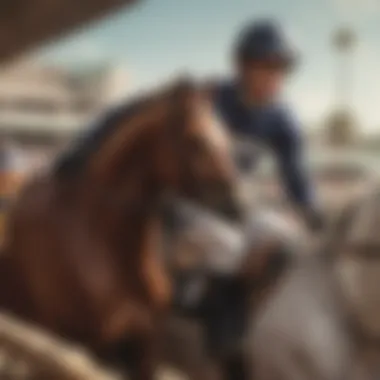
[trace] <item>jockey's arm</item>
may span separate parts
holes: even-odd
[[[293,120],[289,115],[282,115],[277,122],[276,129],[272,139],[272,143],[276,156],[281,177],[286,193],[296,206],[307,225],[311,230],[316,231],[323,228],[323,219],[318,206],[317,207],[313,186],[308,171],[305,164],[304,149],[304,140],[297,122]]]

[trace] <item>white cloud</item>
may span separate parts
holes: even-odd
[[[380,77],[379,73],[380,57],[380,53],[376,47],[368,43],[361,42],[358,47],[355,55],[354,66],[354,91],[353,96],[355,105],[359,116],[365,127],[369,129],[380,128],[380,114],[379,110],[380,88]]]
[[[342,17],[346,18],[347,21],[355,21],[359,19],[365,18],[374,14],[380,12],[380,0],[333,0],[336,6]]]

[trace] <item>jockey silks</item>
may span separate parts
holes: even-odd
[[[262,147],[271,150],[275,156],[286,191],[295,202],[307,208],[313,205],[312,187],[304,167],[303,152],[303,143],[298,124],[285,107],[277,103],[262,107],[246,107],[240,98],[237,86],[233,81],[217,85],[215,97],[216,109],[224,121],[229,127],[238,140],[252,141],[256,147],[249,153],[244,148],[238,152],[237,161],[240,168],[244,171],[254,169],[263,151]]]

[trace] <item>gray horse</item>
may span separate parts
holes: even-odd
[[[255,375],[255,379],[266,380],[309,380],[372,380],[380,378],[380,236],[378,227],[380,223],[380,193],[375,189],[344,209],[333,225],[328,237],[313,256],[301,258],[284,277],[281,284],[252,324],[246,349],[248,362],[253,364],[252,371]]]
[[[253,216],[249,214],[243,226],[233,225],[194,205],[177,200],[174,217],[170,226],[164,256],[174,277],[183,277],[191,281],[177,281],[178,303],[167,330],[166,339],[169,360],[176,366],[181,368],[193,379],[212,379],[211,371],[218,378],[243,378],[235,360],[241,357],[242,341],[245,333],[247,310],[256,310],[257,304],[261,304],[286,267],[288,259],[294,259],[292,252],[296,252],[295,247],[300,245],[301,233],[290,223],[272,211],[256,210]],[[185,311],[186,318],[178,319],[178,310]]]
[[[182,264],[205,268],[206,278],[214,273],[227,273],[236,277],[257,276],[266,270],[268,261],[278,244],[292,247],[286,251],[290,258],[270,286],[265,288],[265,297],[259,297],[254,286],[250,287],[249,280],[245,283],[252,295],[245,320],[245,331],[237,343],[246,369],[246,378],[258,380],[372,380],[380,378],[380,236],[378,229],[380,222],[380,192],[372,192],[345,208],[334,223],[330,232],[318,249],[312,249],[287,225],[282,223],[281,219],[267,213],[256,212],[254,217],[247,220],[246,228],[242,230],[215,219],[211,215],[187,206],[182,208],[181,213],[186,222],[179,239],[178,253],[195,260],[183,260]],[[189,336],[194,339],[196,327],[181,330],[178,321],[168,329],[168,342],[174,343],[168,353],[180,367],[185,362],[184,368],[192,378],[211,378],[205,370],[211,363],[201,350],[194,356],[194,344],[187,344]],[[189,302],[195,302],[202,288],[199,283],[197,288]],[[215,378],[224,377],[219,373],[213,371]],[[178,339],[179,334],[184,336],[190,332],[187,338]]]

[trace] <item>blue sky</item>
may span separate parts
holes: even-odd
[[[366,131],[380,126],[380,0],[190,0],[144,0],[132,10],[127,9],[47,47],[36,53],[40,59],[64,65],[108,62],[124,66],[131,76],[130,91],[162,82],[176,72],[185,70],[200,76],[227,75],[230,70],[229,52],[231,44],[239,26],[252,19],[263,17],[275,17],[283,23],[303,53],[303,64],[298,73],[290,80],[288,94],[289,101],[294,104],[301,118],[311,124],[319,123],[334,105],[334,79],[337,67],[330,41],[333,29],[342,24],[350,24],[359,36],[353,63],[353,108]]]

